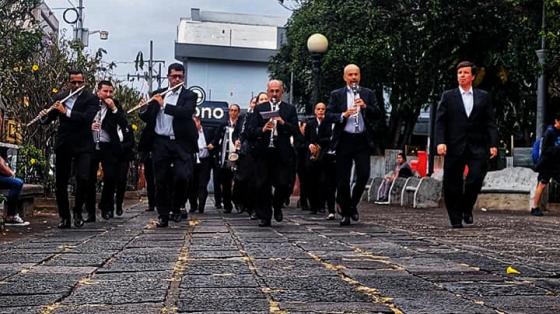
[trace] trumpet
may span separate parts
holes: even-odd
[[[128,110],[127,113],[130,113],[135,111],[147,105],[152,101],[154,100],[156,95],[154,95],[149,99]],[[164,96],[170,92],[174,91],[180,87],[183,86],[183,83],[180,83],[168,89],[160,94],[158,95],[163,96]]]
[[[39,113],[37,116],[28,123],[25,125],[28,127],[38,121],[44,116],[53,110],[54,110],[54,107],[52,106],[48,109],[47,110],[45,114],[43,114]],[[64,103],[65,102],[72,97],[77,94],[85,88],[85,85],[82,86],[74,91],[69,93],[70,94],[61,100],[60,99],[60,103]]]

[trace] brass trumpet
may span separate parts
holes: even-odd
[[[154,95],[149,99],[128,110],[127,113],[131,113],[147,105],[152,101],[154,100],[156,95]],[[180,83],[168,89],[160,94],[159,95],[163,97],[164,96],[170,92],[174,91],[180,87],[183,86],[183,83]]]
[[[28,127],[38,121],[43,117],[53,110],[54,110],[54,107],[52,106],[48,109],[47,110],[45,114],[43,114],[39,113],[37,116],[28,123],[25,125]],[[59,102],[63,104],[69,99],[80,92],[81,91],[85,88],[85,85],[84,85],[72,92],[67,96],[61,100]]]

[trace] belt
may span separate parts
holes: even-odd
[[[355,138],[364,137],[365,135],[365,131],[360,133],[351,133],[344,131],[342,132],[342,136],[343,136],[351,138]]]
[[[163,139],[169,140],[170,141],[174,141],[176,140],[175,136],[168,136],[156,134],[156,137]]]

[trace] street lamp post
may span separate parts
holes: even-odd
[[[320,85],[320,74],[321,62],[323,54],[327,51],[328,47],[328,40],[323,34],[315,33],[308,38],[307,43],[307,48],[310,53],[312,61],[312,68],[313,84],[310,102],[306,105],[305,110],[306,114],[309,115],[313,113],[312,107],[317,103],[319,99]]]
[[[546,0],[543,0],[542,15],[542,28],[541,49],[535,51],[536,52],[541,70],[538,80],[537,95],[536,123],[536,139],[541,138],[545,122],[546,108],[547,83],[546,78],[546,53],[545,28],[546,6],[545,4]]]

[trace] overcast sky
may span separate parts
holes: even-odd
[[[95,51],[100,48],[104,48],[108,53],[103,59],[108,62],[117,62],[115,73],[119,80],[126,80],[126,73],[135,74],[134,64],[122,64],[118,62],[133,62],[139,50],[143,52],[145,61],[149,58],[149,41],[154,40],[154,59],[166,61],[166,66],[175,61],[174,54],[174,43],[176,39],[176,31],[181,17],[189,17],[191,8],[198,8],[202,11],[212,11],[268,15],[273,16],[288,17],[292,13],[279,5],[277,0],[168,0],[164,1],[148,0],[84,0],[84,28],[91,30],[105,30],[109,32],[109,40],[101,41],[98,34],[90,35],[88,50]],[[62,15],[65,9],[74,6],[78,7],[78,0],[44,0],[58,18],[61,32],[66,29],[65,37],[72,38],[72,26],[63,21]],[[145,82],[134,82],[133,86],[144,92],[148,91]]]

